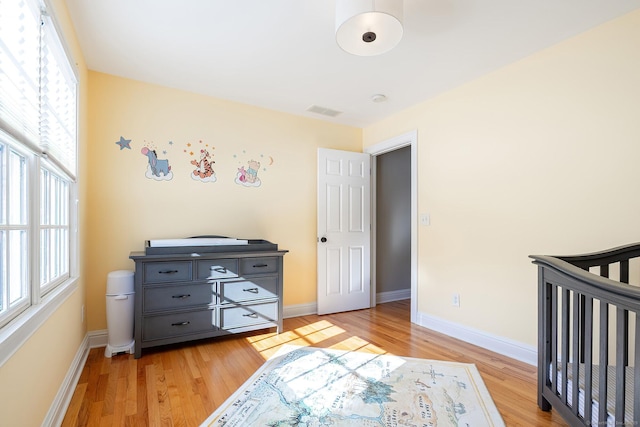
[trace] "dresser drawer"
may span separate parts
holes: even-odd
[[[260,257],[258,258],[240,258],[240,267],[241,275],[249,274],[270,273],[274,273],[278,271],[278,257]]]
[[[202,284],[191,284],[145,287],[143,290],[143,312],[148,312],[160,310],[174,309],[178,309],[215,303],[212,286],[213,285],[204,283]]]
[[[238,259],[215,259],[213,260],[200,260],[196,261],[197,265],[197,279],[209,279],[213,280],[238,277]]]
[[[155,316],[148,316],[143,318],[142,333],[142,337],[144,341],[154,340],[168,338],[213,330],[215,328],[213,324],[214,314],[214,310],[202,310],[198,311],[172,314]]]
[[[192,277],[192,261],[180,261],[178,262],[154,262],[144,263],[144,283],[156,283],[182,281],[189,281]]]
[[[244,306],[232,306],[220,309],[220,327],[223,329],[230,329],[258,325],[264,323],[270,323],[277,322],[278,316],[278,302],[254,304]]]
[[[251,280],[247,280],[224,282],[220,282],[220,303],[225,304],[272,298],[278,297],[277,290],[278,276],[268,276],[266,277],[258,277]]]

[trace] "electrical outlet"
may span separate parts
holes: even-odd
[[[452,296],[452,306],[456,307],[460,307],[460,296],[458,293],[454,293]]]

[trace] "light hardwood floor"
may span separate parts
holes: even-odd
[[[557,413],[541,411],[537,406],[536,368],[526,364],[409,323],[409,300],[380,304],[372,309],[322,316],[311,315],[284,320],[284,332],[278,335],[271,330],[218,339],[145,350],[142,357],[136,360],[131,354],[104,358],[104,348],[91,349],[62,426],[198,426],[239,387],[283,344],[290,344],[394,354],[401,356],[475,363],[507,426],[566,426]]]

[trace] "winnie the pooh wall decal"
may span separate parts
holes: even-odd
[[[160,181],[165,180],[170,180],[174,177],[168,159],[159,159],[156,148],[149,144],[147,144],[141,149],[141,153],[148,158],[147,165],[147,169],[145,175],[147,178]],[[166,156],[166,150],[161,153]],[[168,145],[172,145],[171,140]]]
[[[253,160],[249,160],[247,169],[243,166],[239,168],[236,179],[236,183],[241,184],[247,186],[259,186],[261,183],[260,179],[257,176],[260,166],[260,162]]]
[[[190,165],[196,166],[190,172],[191,178],[204,183],[209,182],[216,182],[217,180],[213,165],[216,162],[213,159],[213,151],[215,147],[209,147],[209,144],[206,144],[200,139],[198,145],[194,147],[195,144],[188,143],[186,144],[187,148],[182,150],[194,159],[190,159]]]
[[[242,165],[237,168],[235,183],[241,185],[248,187],[258,187],[262,184],[261,178],[257,176],[260,171],[265,172],[267,170],[266,166],[271,166],[273,163],[273,158],[267,155],[268,163],[264,155],[260,155],[261,161],[258,161],[251,157],[245,164],[240,161],[238,163]],[[244,150],[242,154],[246,154]],[[238,158],[235,154],[234,157]]]

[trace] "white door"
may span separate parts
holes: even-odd
[[[317,222],[318,234],[317,252],[318,256],[318,315],[366,308],[370,307],[370,182],[370,154],[318,148],[318,218]]]

